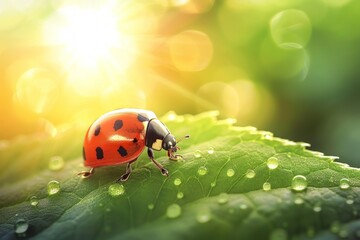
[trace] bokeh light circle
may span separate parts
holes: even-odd
[[[239,108],[239,97],[235,89],[230,85],[223,82],[217,81],[213,81],[215,82],[210,82],[203,85],[198,89],[197,94],[199,98],[197,101],[197,107],[199,112],[209,110],[219,110],[222,115],[229,117],[234,117],[238,114]]]
[[[283,80],[290,79],[299,80],[303,80],[307,77],[310,66],[310,58],[305,48],[282,48],[275,44],[270,39],[266,39],[263,43],[260,49],[260,59],[264,68],[269,75],[269,79]]]
[[[199,31],[189,30],[180,33],[174,36],[170,39],[168,44],[171,58],[174,66],[181,71],[200,71],[206,68],[212,58],[213,54],[213,47],[212,43],[210,39],[205,33]]]
[[[198,111],[219,110],[221,115],[224,117],[229,117],[236,118],[241,125],[250,125],[261,126],[271,119],[275,110],[275,106],[273,97],[263,87],[259,86],[252,81],[247,79],[239,79],[228,83],[216,81],[206,83],[199,88],[197,92],[197,97],[196,104]]]
[[[301,48],[305,47],[309,40],[311,35],[311,23],[309,17],[302,11],[294,9],[288,9],[290,10],[285,10],[278,13],[271,19],[270,23],[270,27],[271,35],[275,43],[279,46],[283,48]]]
[[[193,14],[197,14],[202,13],[209,11],[212,7],[214,3],[214,0],[170,0],[170,4],[173,6],[179,7],[178,8],[179,10],[185,13]]]
[[[61,85],[57,76],[50,71],[46,69],[42,68],[32,68],[21,75],[21,76],[17,82],[15,96],[17,101],[28,109],[38,114],[47,113],[53,106],[57,101],[59,97],[61,91]]]

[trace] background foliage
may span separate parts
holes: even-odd
[[[231,0],[219,1],[209,0],[97,1],[68,0],[54,1],[45,0],[15,1],[1,0],[0,15],[0,127],[0,139],[11,139],[19,135],[36,133],[55,134],[60,125],[69,124],[89,123],[102,113],[120,107],[136,107],[152,109],[160,116],[171,109],[179,113],[196,113],[206,110],[219,110],[222,117],[234,117],[240,125],[249,125],[268,130],[282,137],[311,143],[314,148],[339,157],[355,166],[360,166],[358,159],[360,139],[359,112],[359,46],[360,29],[356,27],[360,17],[360,2],[353,0],[256,0]]]

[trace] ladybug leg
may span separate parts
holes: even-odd
[[[168,156],[170,160],[176,161],[180,159],[183,159],[182,155],[178,154],[175,154],[173,153],[180,149],[180,147],[176,146],[175,149],[169,149],[168,152]]]
[[[169,173],[167,169],[166,169],[159,163],[154,159],[154,154],[152,149],[150,148],[148,148],[147,152],[149,157],[151,160],[161,172],[163,174],[161,175],[168,176],[169,174]]]
[[[94,171],[94,168],[92,168],[88,171],[83,171],[78,173],[77,175],[81,176],[83,178],[88,178],[93,175]]]
[[[127,163],[126,170],[126,171],[118,180],[117,178],[117,182],[120,181],[127,181],[132,171],[132,169],[131,164],[137,160],[137,158]]]

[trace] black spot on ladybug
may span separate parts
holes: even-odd
[[[101,129],[100,125],[97,125],[95,129],[94,135],[97,136],[99,135]]]
[[[115,131],[116,131],[122,128],[123,124],[123,121],[121,120],[117,120],[114,122],[114,126],[113,127]]]
[[[98,160],[99,158],[99,160],[104,158],[104,156],[102,148],[98,147],[96,149],[96,156]]]
[[[135,137],[132,142],[135,143],[139,142],[138,141],[137,137],[136,139]]]
[[[123,157],[124,157],[128,154],[125,148],[121,146],[118,148],[118,150],[119,154]]]
[[[84,146],[82,150],[84,151],[82,151],[84,162],[86,159],[85,150]]]
[[[147,117],[140,114],[138,114],[137,118],[140,122],[149,121],[149,119]]]

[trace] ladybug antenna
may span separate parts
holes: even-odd
[[[184,139],[187,139],[191,137],[188,135],[186,135],[177,140],[177,144],[178,143]]]

